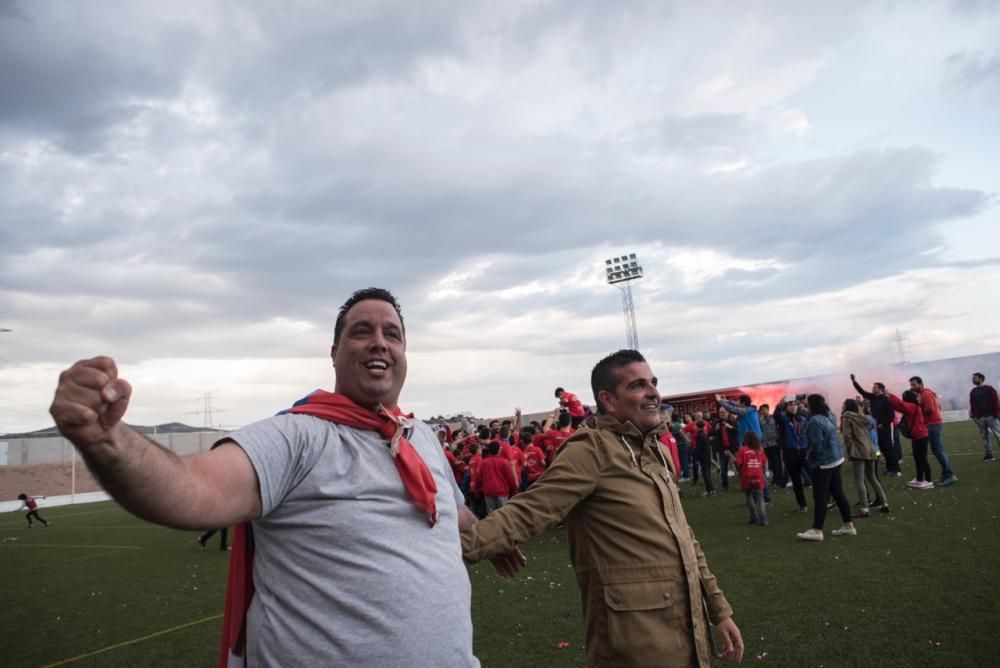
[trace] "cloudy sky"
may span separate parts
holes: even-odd
[[[402,406],[424,416],[468,410],[480,416],[551,408],[556,384],[587,396],[592,363],[626,343],[619,293],[603,281],[604,258],[635,251],[648,275],[634,288],[640,344],[669,393],[838,370],[861,359],[885,363],[896,327],[908,338],[914,360],[1000,350],[1000,206],[1000,3],[981,0],[899,3],[309,2],[0,2],[0,326],[13,331],[0,334],[0,432],[42,428],[59,371],[83,356],[112,355],[136,389],[129,421],[202,423],[200,396],[211,391],[215,424],[241,425],[272,413],[313,388],[333,386],[328,353],[337,306],[356,288],[377,284],[397,292],[407,317],[410,371]]]

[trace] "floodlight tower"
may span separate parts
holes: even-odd
[[[626,334],[628,347],[634,350],[638,349],[638,337],[631,286],[632,282],[643,277],[643,268],[638,263],[635,252],[617,257],[607,259],[605,265],[607,284],[616,285],[621,289],[622,307],[626,323]]]

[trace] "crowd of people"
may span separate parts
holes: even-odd
[[[701,495],[709,498],[738,484],[746,499],[750,524],[766,526],[772,488],[791,488],[799,513],[809,513],[806,489],[812,489],[813,525],[797,535],[800,540],[821,541],[827,512],[836,509],[843,523],[832,535],[856,535],[855,519],[871,518],[873,510],[887,515],[891,509],[882,478],[901,477],[905,463],[900,437],[911,441],[914,476],[906,485],[920,491],[953,485],[959,480],[951,468],[942,437],[943,420],[937,396],[918,375],[909,379],[909,387],[897,397],[878,381],[867,391],[851,373],[850,380],[858,395],[844,401],[837,416],[820,394],[786,396],[772,409],[769,404],[754,405],[750,396],[743,394],[734,401],[717,394],[714,405],[699,403],[701,410],[683,414],[666,405],[661,413],[666,429],[659,440],[672,461],[677,482],[705,488]],[[554,391],[560,405],[542,422],[523,423],[520,408],[510,418],[493,420],[478,426],[464,418],[460,427],[438,424],[437,434],[469,507],[482,519],[537,481],[556,457],[563,442],[578,429],[593,426],[594,418],[576,395],[560,387]],[[969,416],[976,421],[984,441],[983,462],[995,461],[990,436],[1000,445],[1000,400],[995,389],[985,383],[984,373],[973,374]],[[840,472],[847,465],[857,502],[850,503]],[[932,453],[942,473],[935,484],[929,460]]]
[[[889,507],[875,461],[877,443],[890,474],[888,449],[901,467],[896,437],[901,432],[913,441],[916,475],[909,485],[916,490],[932,489],[928,450],[942,463],[941,485],[957,481],[945,455],[937,400],[918,377],[900,398],[879,388],[844,403],[839,423],[823,396],[785,397],[772,411],[741,395],[735,403],[719,396],[713,410],[686,416],[663,408],[655,374],[638,350],[620,350],[598,361],[590,374],[597,415],[563,387],[555,390],[558,405],[544,422],[525,422],[519,409],[510,419],[431,430],[397,404],[407,375],[406,330],[399,302],[385,289],[370,288],[354,292],[339,309],[329,356],[336,370],[334,392],[315,390],[282,412],[227,435],[206,452],[182,458],[124,423],[132,389],[109,356],[80,360],[60,375],[50,411],[60,432],[73,443],[104,488],[127,510],[148,521],[188,531],[234,526],[219,666],[266,665],[479,666],[472,644],[471,587],[466,564],[488,559],[502,576],[513,575],[527,563],[518,546],[563,522],[581,598],[588,666],[711,665],[713,654],[739,664],[745,647],[733,612],[682,509],[682,481],[704,482],[706,496],[715,495],[714,471],[727,490],[733,465],[753,523],[767,525],[770,487],[791,484],[799,511],[809,511],[803,487],[812,486],[814,522],[801,539],[820,540],[830,500],[844,522],[834,534],[855,535],[854,517],[841,482],[841,467],[850,459],[859,496],[859,516]],[[990,433],[1000,440],[1000,401],[978,373],[969,408],[984,436],[985,461],[993,461]],[[37,517],[37,504],[24,495],[30,521]]]

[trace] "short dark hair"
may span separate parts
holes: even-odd
[[[809,411],[812,415],[828,415],[830,411],[828,405],[824,396],[819,394],[811,394],[807,396],[807,404]]]
[[[739,396],[739,403],[743,406],[747,407],[751,406],[752,401],[749,395],[744,394]]]
[[[554,395],[556,398],[560,398],[563,393],[565,393],[565,389],[561,387],[557,387],[555,390]]]
[[[511,427],[505,424],[504,426],[500,427],[498,435],[502,439],[506,439],[510,437],[511,431]]]
[[[860,412],[860,407],[856,399],[846,399],[844,402],[844,410],[851,412]]]
[[[604,409],[598,396],[601,391],[613,392],[616,388],[617,384],[616,370],[633,363],[646,363],[645,359],[638,351],[630,349],[622,349],[605,357],[596,364],[592,371],[591,378],[591,385],[597,406],[597,412],[603,415]]]
[[[770,408],[769,404],[765,403],[759,407],[759,410],[770,409]]]
[[[401,307],[394,295],[386,289],[380,288],[370,287],[355,291],[344,303],[340,308],[335,324],[334,335],[334,345],[338,344],[343,330],[345,317],[347,313],[353,306],[362,301],[367,300],[377,300],[389,303],[394,309],[399,317],[404,337],[405,335],[405,324],[401,310]]]
[[[481,440],[488,440],[492,434],[488,426],[482,425],[477,428],[477,437]]]
[[[24,493],[22,493],[18,495],[17,499],[23,501],[27,499],[27,495]]]
[[[985,377],[986,378],[984,374],[980,372],[975,372],[971,375],[975,378],[977,377],[984,381],[985,381]]]
[[[744,433],[743,440],[744,444],[748,446],[752,450],[759,450],[761,446],[760,440],[756,433],[751,430]]]
[[[902,400],[906,402],[917,404],[918,402],[918,395],[914,391],[907,389],[902,394]]]
[[[910,383],[911,382],[915,382],[921,385],[925,384],[920,376],[913,376],[909,378]]]
[[[881,382],[876,382],[875,381],[874,386],[879,388],[883,393],[886,389],[886,388],[885,384]]]
[[[572,422],[572,418],[568,412],[560,412],[557,422],[558,426],[562,429],[570,426]]]
[[[493,456],[498,455],[500,450],[500,443],[496,441],[492,441],[487,445],[486,445],[484,450],[485,454]]]

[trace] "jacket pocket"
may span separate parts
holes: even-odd
[[[604,584],[604,600],[607,615],[608,645],[612,655],[628,665],[644,664],[655,657],[664,660],[674,656],[683,656],[685,649],[690,648],[690,636],[683,621],[684,601],[680,600],[677,581],[669,579],[657,579],[640,581],[609,583]],[[668,665],[661,661],[659,665]]]

